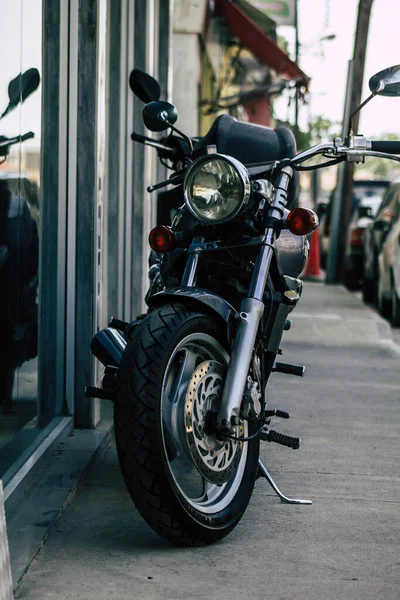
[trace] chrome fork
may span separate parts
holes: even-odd
[[[240,321],[236,334],[233,346],[222,397],[221,405],[218,413],[217,424],[218,429],[231,431],[233,426],[240,414],[240,409],[257,333],[264,309],[263,297],[268,277],[276,239],[276,230],[272,227],[266,227],[264,241],[258,254],[248,295],[242,302],[237,317]],[[283,219],[283,211],[287,203],[287,191],[293,172],[292,167],[286,167],[279,173],[274,200],[268,212],[269,218]]]

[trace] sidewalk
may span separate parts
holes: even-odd
[[[249,508],[238,527],[223,541],[213,546],[191,549],[174,548],[151,531],[135,510],[123,483],[113,441],[109,446],[52,531],[46,543],[23,578],[14,598],[30,600],[53,597],[58,599],[139,599],[147,600],[212,599],[295,600],[398,600],[400,587],[400,478],[397,465],[400,454],[400,348],[392,341],[390,327],[375,313],[342,287],[305,283],[304,296],[292,316],[293,324],[282,343],[283,361],[307,365],[304,379],[276,374],[271,379],[269,404],[290,411],[290,422],[274,423],[274,427],[290,435],[300,435],[303,441],[298,452],[272,444],[262,444],[261,457],[285,494],[313,499],[313,506],[290,506],[281,503],[264,480],[258,480]]]

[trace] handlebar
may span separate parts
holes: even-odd
[[[26,140],[34,137],[34,133],[32,132],[27,132],[27,133],[11,138],[9,138],[1,136],[0,139],[0,148],[3,148],[7,146],[13,145],[17,143],[22,142]]]
[[[163,138],[159,141],[149,137],[133,132],[131,135],[131,139],[144,145],[152,147],[156,149],[160,159],[167,159],[171,161],[173,165],[172,168],[177,167],[179,163],[184,163],[186,159],[191,159],[192,151],[190,144],[188,143],[189,138],[186,139],[180,136],[169,135],[167,138]],[[201,138],[196,137],[191,139],[192,144],[197,143]]]
[[[249,173],[253,179],[258,177],[267,170],[271,172],[279,173],[286,167],[296,170],[313,170],[339,164],[344,161],[355,163],[363,162],[368,155],[400,162],[400,158],[395,155],[400,155],[400,141],[371,141],[358,133],[343,141],[339,138],[335,138],[333,142],[319,144],[299,153],[291,158],[287,158],[257,166],[256,171],[250,168]],[[183,142],[180,138],[176,138],[180,144],[173,148],[150,138],[134,133],[130,137],[144,144],[157,148],[160,157],[168,151],[167,157],[174,162],[178,160],[184,160],[184,168],[169,179],[147,188],[151,192],[170,184],[177,185],[183,181],[179,173],[184,173],[186,168],[191,165],[191,160],[185,161],[191,155],[186,153],[182,146]],[[330,160],[324,162],[301,167],[301,164],[319,155],[321,155]]]
[[[295,156],[290,159],[283,159],[278,166],[278,170],[287,165],[298,170],[305,170],[316,169],[346,161],[355,163],[364,162],[364,158],[368,156],[373,156],[392,160],[400,162],[400,158],[395,155],[400,155],[400,141],[371,141],[360,135],[356,135],[344,143],[340,138],[336,138],[333,142],[324,144],[319,144],[304,151]],[[332,160],[328,162],[305,167],[299,166],[304,162],[318,155],[321,155]]]
[[[371,141],[371,150],[373,151],[392,154],[400,154],[400,141]]]
[[[22,142],[28,139],[34,138],[35,135],[34,132],[31,131],[19,136],[18,135],[19,139],[18,141]]]
[[[26,133],[12,138],[8,138],[4,136],[0,136],[0,157],[7,157],[9,150],[9,146],[22,142],[26,140],[34,137],[34,133],[31,131]]]
[[[174,150],[168,146],[157,141],[152,138],[133,132],[131,135],[131,140],[139,142],[145,145],[147,145],[166,152],[172,156],[174,154]]]

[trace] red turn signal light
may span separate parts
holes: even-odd
[[[168,252],[176,248],[176,241],[174,233],[170,227],[162,225],[163,226],[157,226],[150,231],[149,238],[149,244],[153,251],[159,253],[163,253]]]
[[[313,210],[304,208],[296,208],[289,213],[287,218],[288,228],[293,234],[298,235],[306,235],[310,233],[316,229],[319,223],[319,220],[317,215]]]

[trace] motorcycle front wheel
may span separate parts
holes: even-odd
[[[224,537],[238,524],[246,509],[252,494],[257,472],[259,449],[259,436],[246,442],[219,436],[212,425],[219,406],[229,356],[223,324],[216,319],[184,305],[174,304],[160,307],[149,314],[135,330],[124,352],[120,367],[120,385],[115,407],[115,433],[118,455],[125,482],[136,507],[151,528],[164,538],[178,545],[201,545],[218,541]],[[257,425],[250,427],[246,421],[241,421],[235,437],[249,436]]]

